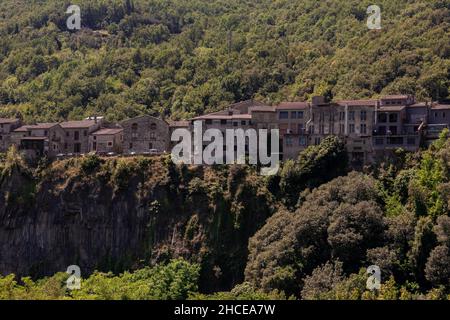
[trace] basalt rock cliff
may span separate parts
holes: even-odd
[[[79,265],[84,276],[96,270],[119,272],[157,263],[176,257],[182,257],[201,264],[202,268],[200,287],[203,291],[226,290],[242,280],[248,253],[248,240],[275,210],[274,200],[266,188],[265,181],[251,167],[197,167],[175,166],[166,158],[135,158],[103,160],[95,157],[59,161],[30,169],[20,164],[4,165],[1,173],[0,188],[0,274],[14,273],[20,276],[42,277],[66,270],[69,265]]]

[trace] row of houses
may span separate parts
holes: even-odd
[[[119,124],[108,123],[101,117],[94,117],[79,121],[69,121],[58,123],[45,123],[25,124],[19,119],[0,119],[0,151],[4,152],[13,144],[28,157],[33,159],[45,156],[51,158],[59,156],[70,156],[95,152],[101,154],[118,154],[125,153],[132,154],[159,153],[166,152],[169,147],[169,126],[167,122],[150,116],[144,116],[124,121]]]
[[[84,154],[90,152],[123,154],[144,154],[161,153],[169,151],[172,145],[171,134],[177,128],[193,129],[194,122],[201,121],[203,130],[212,128],[221,130],[241,128],[246,129],[278,129],[280,133],[280,152],[283,159],[296,158],[300,152],[309,146],[319,144],[326,136],[333,135],[339,136],[345,141],[351,161],[357,164],[369,163],[397,148],[402,148],[408,151],[417,151],[421,146],[426,147],[437,138],[442,130],[450,127],[450,104],[425,102],[417,103],[412,95],[390,95],[375,100],[360,100],[326,101],[324,97],[313,97],[312,102],[284,102],[274,107],[252,100],[236,103],[223,110],[184,121],[167,121],[150,116],[143,116],[123,121],[117,124],[106,123],[102,117],[94,117],[79,121],[70,121],[58,123],[49,123],[23,124],[20,119],[0,119],[0,150],[4,151],[13,144],[30,157]]]

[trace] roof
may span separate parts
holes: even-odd
[[[31,130],[47,130],[59,124],[57,123],[37,123],[39,124],[31,125],[24,125],[14,130],[13,132],[25,132]]]
[[[80,121],[69,121],[63,122],[60,124],[62,128],[67,129],[87,128],[88,128],[97,124],[95,120],[82,120]]]
[[[410,107],[415,108],[426,107],[429,105],[425,102],[419,102],[421,103],[417,103],[410,105],[408,105],[407,108],[412,108]]]
[[[351,106],[376,106],[377,104],[377,100],[367,99],[364,99],[360,100],[343,100],[335,102],[339,105],[344,106],[346,105]]]
[[[403,110],[407,107],[403,106],[383,106],[379,108],[378,111],[389,112],[398,112]]]
[[[381,100],[398,99],[407,99],[411,96],[407,95],[403,95],[399,94],[401,95],[388,95],[381,97]]]
[[[14,130],[13,132],[27,132],[29,127],[31,126],[29,125],[24,125]]]
[[[434,110],[446,110],[450,109],[450,105],[440,104],[436,104],[432,106],[431,109]]]
[[[2,118],[0,118],[0,124],[7,124],[14,123],[20,120],[18,119]]]
[[[274,108],[277,110],[284,110],[301,109],[305,109],[309,108],[309,103],[307,102],[282,102],[277,106]]]
[[[27,136],[29,137],[23,137],[19,140],[30,140],[37,141],[46,140],[49,138],[47,137],[33,137]]]
[[[253,107],[249,107],[249,113],[254,112],[274,112],[277,110],[273,107],[269,106],[251,106]]]
[[[208,114],[206,115],[201,116],[191,119],[194,120],[233,120],[250,119],[253,117],[249,114],[242,114],[224,115],[212,114]]]
[[[30,130],[34,130],[34,129],[38,130],[43,129],[49,129],[59,124],[57,123],[39,123],[35,125],[32,125],[28,126],[29,131]]]
[[[190,124],[189,121],[182,120],[180,121],[175,121],[169,120],[168,122],[170,127],[189,127]]]
[[[123,128],[103,128],[91,134],[96,136],[99,135],[114,135],[123,132]]]

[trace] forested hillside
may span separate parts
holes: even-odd
[[[450,0],[381,0],[376,3],[381,7],[382,30],[368,30],[366,9],[374,1],[362,0],[277,0],[191,0],[121,0],[113,1],[5,0],[0,2],[0,116],[14,115],[19,111],[28,121],[74,119],[95,113],[106,115],[111,121],[146,113],[175,118],[184,118],[223,107],[227,103],[255,97],[270,104],[283,100],[304,99],[320,94],[335,98],[363,98],[392,93],[411,93],[422,99],[443,99],[449,95],[450,49]],[[66,9],[71,4],[80,4],[82,30],[74,32],[66,29]]]

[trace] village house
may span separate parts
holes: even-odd
[[[14,119],[0,118],[0,152],[4,152],[8,149],[11,144],[11,132],[21,126],[21,120],[19,119]]]
[[[64,142],[64,132],[59,123],[39,123],[37,124],[21,126],[12,132],[10,137],[11,143],[16,145],[28,158],[35,158],[45,156],[50,157],[54,157],[63,150]]]
[[[120,124],[123,129],[123,151],[127,154],[135,154],[158,153],[168,152],[170,147],[169,125],[166,121],[150,116],[146,115],[122,121]]]
[[[124,138],[123,133],[123,128],[103,128],[90,134],[89,139],[89,150],[100,154],[117,153],[122,153],[123,149],[123,142]]]
[[[65,133],[64,146],[63,153],[68,154],[83,154],[89,152],[89,135],[94,132],[100,129],[102,122],[102,118],[95,118],[93,119],[89,119],[78,121],[70,121],[62,122],[61,126]]]

